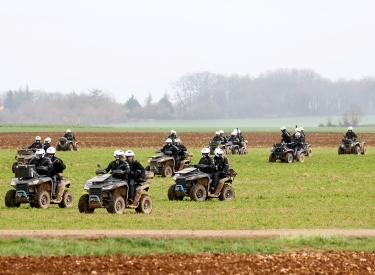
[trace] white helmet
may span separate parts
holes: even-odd
[[[280,129],[282,131],[286,130],[286,127],[285,126],[281,126]]]
[[[46,152],[48,154],[55,154],[56,153],[56,149],[55,148],[51,146],[51,147],[48,148]]]
[[[350,125],[348,128],[348,131],[352,131],[353,129],[352,125],[351,127]]]
[[[175,143],[181,143],[181,140],[178,138],[176,138],[175,141]]]
[[[219,131],[220,134],[224,134],[224,131],[222,130]]]
[[[72,131],[69,129],[67,129],[66,132],[69,133]]]
[[[230,134],[232,135],[236,135],[237,133],[238,132],[234,131]]]
[[[234,129],[233,131],[236,135],[238,133],[237,129]]]
[[[216,148],[214,152],[215,156],[219,157],[217,156],[222,155],[224,154],[224,151],[220,148]]]
[[[36,158],[39,159],[44,157],[45,155],[45,150],[43,149],[38,149],[35,153]]]
[[[134,152],[131,150],[127,150],[125,153],[125,157],[129,157],[130,156],[134,157]]]
[[[208,148],[203,148],[201,151],[202,154],[209,154],[210,153],[210,149]]]
[[[172,143],[172,139],[168,138],[167,138],[165,142],[168,143]]]
[[[176,131],[175,130],[171,130],[170,134],[171,133],[172,134],[176,134]]]
[[[51,142],[51,138],[47,137],[48,138],[45,138],[44,142],[50,143]]]
[[[299,127],[300,131],[304,131],[304,128],[303,127]]]
[[[300,132],[301,128],[297,127],[299,128],[295,128],[295,133],[296,133]]]
[[[119,159],[120,155],[121,156],[125,157],[125,153],[121,150],[117,149],[119,150],[115,150],[114,153],[114,157],[117,159]]]
[[[218,132],[215,132],[215,135],[220,135],[220,131],[216,131]]]
[[[301,137],[301,133],[300,132],[296,132],[295,135],[296,138],[300,138]]]
[[[37,141],[41,141],[41,137],[40,136],[36,136],[35,139]]]

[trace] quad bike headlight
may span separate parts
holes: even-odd
[[[16,182],[12,180],[10,183],[11,186],[16,186]]]
[[[176,181],[177,177],[181,176],[179,175],[181,174],[176,174],[173,176],[173,180]]]
[[[101,189],[105,190],[109,190],[113,188],[114,184],[112,184],[107,186],[106,186]]]
[[[90,181],[86,182],[84,188],[85,190],[89,190],[89,189],[92,184],[92,182],[88,182]]]
[[[30,182],[29,181],[29,185],[35,185],[39,183],[39,180],[34,180]]]

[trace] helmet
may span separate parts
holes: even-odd
[[[36,136],[35,139],[37,141],[41,141],[41,137],[40,136]]]
[[[214,133],[217,135],[220,135],[220,131],[218,131]]]
[[[45,138],[44,142],[50,143],[51,142],[51,138],[47,137],[48,138]]]
[[[300,131],[304,131],[304,128],[303,127],[299,127]]]
[[[222,155],[224,154],[224,151],[222,149],[218,148],[216,148],[214,152],[215,156],[219,157],[217,156]]]
[[[300,132],[296,132],[295,136],[296,138],[300,138],[301,137],[301,133]]]
[[[168,138],[167,138],[165,142],[168,143],[172,143],[172,139]]]
[[[69,129],[67,129],[66,132],[69,133],[72,131]]]
[[[235,130],[234,128],[233,133],[237,134],[238,132],[236,128]]]
[[[300,132],[301,128],[295,128],[295,133],[296,133]]]
[[[222,130],[219,131],[220,134],[224,134],[224,131]]]
[[[127,150],[125,153],[125,157],[129,157],[130,156],[134,157],[134,152],[131,150]]]
[[[230,134],[232,135],[236,135],[237,133],[238,132],[234,131]]]
[[[176,138],[175,141],[175,143],[181,143],[181,140],[178,138]]]
[[[285,126],[281,126],[280,129],[282,131],[286,130],[286,127]]]
[[[210,153],[210,149],[208,148],[203,148],[201,151],[202,154],[209,154]]]
[[[175,130],[171,130],[170,134],[171,133],[172,134],[176,134],[176,131]]]
[[[117,149],[119,150],[115,150],[114,153],[114,157],[117,159],[119,159],[120,155],[121,156],[125,157],[125,153],[121,150]]]
[[[39,159],[44,157],[45,155],[45,150],[43,149],[38,149],[35,153],[36,158]]]
[[[351,127],[350,125],[348,128],[348,131],[352,131],[353,129],[352,125]]]
[[[55,148],[51,146],[51,147],[48,148],[46,152],[48,154],[55,154],[56,153],[56,149]]]
[[[240,135],[241,131],[240,128],[239,130],[238,128],[237,133],[239,133]]]

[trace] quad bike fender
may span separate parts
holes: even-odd
[[[214,193],[209,196],[211,197],[218,197],[220,194],[225,183],[230,182],[228,183],[232,183],[232,179],[229,177],[224,178],[220,179],[218,185],[215,189]]]
[[[126,184],[122,184],[121,186],[116,188],[112,190],[111,189],[112,195],[112,196],[119,195],[123,196],[125,198],[127,197],[128,189],[128,185]]]
[[[199,178],[196,180],[196,184],[200,184],[208,189],[210,181],[210,177],[209,179],[208,175],[204,176],[197,177]]]

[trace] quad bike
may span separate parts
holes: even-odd
[[[237,174],[233,169],[229,169],[224,178],[220,179],[217,187],[212,191],[210,189],[210,185],[211,179],[209,175],[203,172],[198,170],[198,168],[204,168],[205,165],[197,164],[196,167],[189,167],[182,170],[175,174],[174,178],[175,184],[171,185],[168,190],[168,196],[169,200],[183,200],[184,196],[189,196],[193,201],[197,201],[202,202],[208,199],[217,198],[222,201],[227,200],[233,200],[235,197],[235,192],[233,188],[228,184],[231,184]]]
[[[238,145],[233,144],[231,141],[228,143],[230,146],[231,153],[229,154],[235,154],[246,155],[248,154],[247,145],[248,141],[246,140],[245,140],[241,142],[242,147],[240,149],[240,146]]]
[[[159,174],[163,177],[171,177],[175,172],[175,161],[172,155],[172,154],[173,153],[168,151],[164,153],[158,150],[155,152],[159,154],[152,156],[150,156],[148,162],[150,165],[146,167],[146,170],[149,171],[153,172],[155,174]],[[180,160],[179,170],[181,170],[190,165],[193,154],[187,151],[185,151],[184,155]]]
[[[17,155],[15,156],[16,162],[13,163],[12,168],[12,172],[15,173],[15,168],[17,165],[24,164],[28,164],[31,159],[35,157],[35,152],[36,150],[25,148],[23,149],[18,149],[17,151]]]
[[[79,149],[78,142],[77,142],[73,140],[68,140],[68,139],[64,137],[60,137],[59,141],[57,142],[56,149],[58,151],[68,151],[66,150],[73,151],[78,151]]]
[[[7,191],[5,198],[5,205],[8,207],[19,207],[23,203],[29,203],[31,207],[42,208],[48,208],[52,204],[58,204],[60,208],[65,208],[72,207],[74,202],[74,197],[71,191],[65,189],[70,187],[70,181],[63,181],[64,177],[60,173],[58,179],[58,185],[55,199],[52,199],[51,192],[52,194],[52,178],[37,173],[45,173],[48,169],[42,166],[35,169],[35,165],[17,165],[15,168],[15,178],[12,179],[10,183],[14,189]]]
[[[367,154],[367,149],[365,145],[365,142],[357,141],[353,141],[349,139],[343,138],[341,143],[338,148],[338,152],[339,156],[341,154]]]
[[[280,160],[282,162],[291,163],[294,161],[304,162],[305,158],[305,151],[303,148],[295,153],[295,151],[291,148],[287,146],[293,146],[293,143],[275,143],[273,147],[272,149],[271,147],[271,153],[269,157],[269,162],[276,162],[276,160]]]
[[[86,181],[84,188],[88,193],[81,196],[79,200],[78,207],[80,213],[94,213],[95,208],[106,208],[108,213],[119,214],[123,214],[126,207],[127,208],[134,209],[138,213],[143,213],[147,214],[151,213],[153,206],[152,200],[150,196],[142,192],[144,191],[148,191],[151,182],[154,176],[154,172],[147,171],[142,179],[139,170],[139,180],[136,181],[135,188],[135,195],[133,203],[129,205],[128,198],[128,182],[120,178],[126,173],[121,170],[116,170],[112,171],[112,174],[107,174],[106,170],[96,170],[96,176]],[[99,163],[98,166],[100,168]]]

